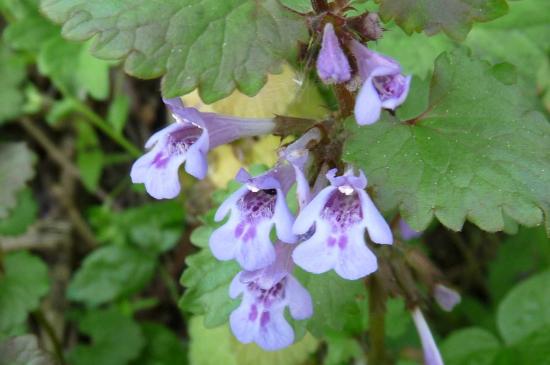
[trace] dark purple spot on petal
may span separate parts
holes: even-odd
[[[165,156],[162,151],[156,154],[151,164],[157,168],[165,168],[170,158],[170,154]]]
[[[255,321],[258,315],[257,305],[253,304],[250,309],[250,310],[248,318],[251,321]]]
[[[346,247],[348,240],[346,235],[341,235],[343,236],[340,236],[338,241],[338,245],[340,249],[344,249]]]
[[[270,319],[270,313],[266,311],[265,311],[261,313],[260,323],[261,327],[264,327],[269,323]]]
[[[393,74],[395,75],[376,76],[373,80],[374,85],[379,94],[381,100],[383,101],[394,98],[398,98],[402,95],[406,88],[406,79],[403,75],[399,74]]]
[[[336,190],[329,198],[321,214],[322,217],[330,223],[332,233],[344,232],[351,226],[361,221],[363,217],[362,213],[360,200],[357,192],[347,195]]]

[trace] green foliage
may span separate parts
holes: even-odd
[[[443,31],[449,36],[458,40],[464,40],[474,22],[483,22],[495,19],[506,14],[508,8],[506,0],[428,0],[421,1],[409,0],[376,0],[380,5],[380,14],[384,20],[395,19],[396,23],[401,27],[409,34],[423,31],[430,35]]]
[[[145,338],[145,345],[137,360],[132,362],[133,365],[183,365],[187,364],[187,354],[182,341],[172,332],[164,326],[150,322],[141,324],[142,332]]]
[[[49,354],[43,351],[38,346],[37,338],[33,335],[25,335],[23,336],[14,337],[0,342],[0,365],[53,365],[54,363]]]
[[[79,322],[80,331],[91,337],[92,341],[91,345],[76,345],[67,355],[68,362],[73,365],[122,365],[127,364],[138,357],[145,343],[144,337],[139,326],[133,319],[122,314],[114,309],[106,309],[108,310],[94,311],[87,312]]]
[[[34,176],[34,170],[33,166],[35,161],[35,154],[23,143],[8,142],[10,143],[0,143],[0,185],[3,189],[0,189],[0,218],[6,217],[11,209],[17,204],[16,194],[25,187],[26,182]]]
[[[101,149],[98,138],[94,130],[90,125],[82,122],[76,124],[78,133],[77,136],[77,143],[76,147],[78,152],[76,163],[79,169],[84,185],[88,190],[93,192],[97,189],[103,168],[104,162],[104,155]]]
[[[42,0],[42,9],[54,22],[63,23],[63,35],[72,40],[85,40],[96,35],[93,46],[93,55],[106,59],[125,59],[124,69],[133,76],[144,78],[153,78],[166,74],[163,83],[163,94],[168,97],[178,96],[189,92],[198,86],[202,99],[206,102],[212,102],[229,95],[236,87],[245,94],[252,95],[258,92],[265,82],[265,73],[276,70],[281,61],[293,50],[297,41],[306,37],[305,24],[299,17],[282,7],[277,0],[264,0],[252,2],[245,0],[218,1],[214,0],[190,1],[170,0],[159,3],[141,0],[126,0],[115,2],[103,0],[91,2],[80,0],[61,1]]]
[[[17,198],[17,204],[14,209],[10,212],[9,216],[3,219],[0,219],[0,236],[11,236],[23,234],[27,229],[36,219],[38,207],[31,190],[27,188],[18,193]]]
[[[447,227],[460,230],[466,218],[487,231],[503,230],[505,216],[528,226],[539,224],[545,212],[547,230],[550,231],[550,203],[546,188],[550,182],[550,160],[546,147],[550,142],[550,126],[542,115],[526,110],[526,102],[517,86],[506,84],[491,75],[494,69],[488,64],[471,58],[462,50],[442,55],[438,58],[430,87],[429,102],[424,111],[412,119],[401,121],[386,114],[376,125],[358,128],[352,120],[348,124],[350,136],[345,146],[344,159],[365,170],[379,207],[386,210],[399,206],[404,217],[416,231],[425,229],[434,215]]]
[[[47,266],[37,257],[23,251],[19,252],[8,254],[3,257],[3,268],[4,272],[0,275],[0,337],[11,334],[16,329],[26,322],[28,313],[38,308],[40,300],[48,291],[50,286]]]
[[[0,126],[5,121],[16,117],[21,114],[24,97],[21,87],[25,78],[25,64],[23,59],[9,50],[5,45],[0,42],[0,80],[2,80],[2,88],[0,88]]]
[[[100,248],[94,251],[85,258],[80,268],[74,276],[69,286],[67,295],[70,299],[83,302],[91,306],[95,306],[130,295],[140,290],[152,279],[156,266],[156,256],[143,250],[127,246],[118,246],[114,245]]]
[[[511,291],[508,294],[500,304],[497,315],[497,321],[500,332],[505,342],[509,344],[514,344],[519,342],[538,330],[546,327],[550,328],[550,293],[547,289],[550,284],[550,270],[533,277],[517,286]]]
[[[487,331],[479,328],[472,327],[453,332],[451,336],[446,339],[441,346],[441,351],[447,365],[491,365],[496,357],[501,347],[499,340],[494,335]]]
[[[150,253],[159,253],[164,252],[174,247],[183,233],[184,211],[180,203],[176,201],[166,201],[162,202],[153,202],[118,212],[112,211],[108,206],[97,207],[91,210],[90,217],[92,226],[96,232],[98,238],[101,242],[116,245],[126,245],[130,244],[141,248]]]

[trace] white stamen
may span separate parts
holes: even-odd
[[[251,184],[247,184],[247,187],[251,192],[255,192],[254,193],[259,191],[260,189],[257,187]]]
[[[354,192],[354,188],[349,185],[342,185],[344,186],[339,186],[338,189],[340,192],[346,195],[350,195]]]

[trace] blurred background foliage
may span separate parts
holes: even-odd
[[[239,345],[223,322],[236,303],[227,298],[227,286],[238,267],[218,264],[206,248],[208,235],[214,228],[212,209],[223,200],[228,185],[240,166],[272,166],[281,139],[273,137],[255,138],[220,147],[211,153],[209,178],[201,183],[183,175],[184,193],[176,201],[154,202],[129,181],[129,168],[147,137],[169,120],[159,96],[159,83],[127,77],[117,63],[100,60],[90,55],[88,43],[69,42],[60,36],[60,27],[39,14],[37,0],[0,0],[0,181],[0,364],[142,365],[181,364],[365,364],[368,298],[362,282],[346,282],[328,273],[316,281],[298,272],[313,297],[317,309],[305,332],[304,324],[294,323],[301,340],[283,352],[265,353],[255,345]],[[435,223],[418,239],[407,243],[424,251],[462,295],[463,301],[451,314],[434,307],[426,308],[448,364],[547,364],[550,358],[550,245],[543,228],[519,228],[511,222],[506,233],[489,234],[467,224],[461,232],[452,232]],[[477,24],[464,42],[475,55],[516,70],[522,89],[535,108],[547,114],[550,110],[550,11],[547,0],[512,1],[509,15],[487,24]],[[215,104],[205,105],[196,92],[184,96],[185,103],[204,110],[249,117],[266,117],[279,114],[322,119],[334,110],[335,100],[328,90],[312,81],[310,70],[301,65],[285,65],[281,74],[273,75],[257,96],[249,97],[237,92]],[[457,45],[443,35],[414,34],[410,37],[393,24],[386,24],[387,32],[374,48],[398,59],[419,83],[429,78],[436,55]],[[391,358],[401,365],[421,363],[422,354],[414,328],[402,301],[392,298],[387,307],[386,332]],[[372,2],[356,2],[358,11]]]

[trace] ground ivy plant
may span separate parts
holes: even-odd
[[[85,217],[65,197],[69,192],[52,189],[86,248],[69,248],[65,257],[78,257],[62,287],[49,281],[51,257],[17,249],[17,237],[35,228],[47,205],[33,194],[52,182],[39,176],[48,167],[27,143],[0,136],[0,364],[157,364],[266,363],[471,364],[540,364],[550,356],[549,296],[543,290],[550,284],[548,240],[550,233],[550,101],[550,44],[540,33],[549,34],[548,3],[543,0],[333,0],[94,0],[0,0],[0,10],[7,21],[0,45],[0,74],[6,80],[0,103],[0,121],[11,136],[14,119],[62,170],[59,180],[77,179],[87,197]],[[144,131],[133,129],[127,118],[142,106],[118,67],[136,79],[160,79],[153,115],[167,112],[170,121],[164,125],[143,117],[148,126],[144,148],[136,146]],[[64,292],[72,328],[57,335],[41,303],[55,297],[55,290]],[[59,132],[68,118],[73,122],[70,141],[57,146],[47,136]],[[36,326],[49,336],[51,354],[37,346]],[[273,107],[268,113],[239,113],[245,104]],[[431,242],[452,240],[445,254]],[[460,268],[450,268],[452,255],[464,256]],[[43,119],[52,131],[45,134],[35,122]],[[272,156],[270,165],[250,163],[267,161],[256,155]],[[279,74],[285,87],[271,87]],[[266,148],[266,135],[278,138]],[[481,247],[485,243],[494,248],[489,255]],[[211,342],[219,345],[218,349],[204,349]],[[181,274],[179,286],[171,276]],[[230,169],[232,181],[222,178]]]

